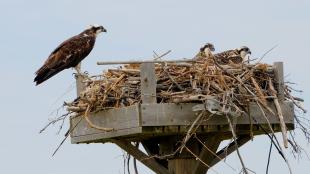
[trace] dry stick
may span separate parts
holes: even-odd
[[[248,174],[247,168],[246,168],[242,158],[240,154],[239,149],[237,142],[237,138],[235,137],[237,137],[233,126],[231,121],[228,115],[225,113],[225,115],[229,123],[229,127],[230,126],[233,137],[235,143],[236,149],[237,154],[241,163],[243,170],[245,173],[246,174]],[[225,106],[222,107],[225,108]]]
[[[90,106],[91,105],[88,105],[86,110],[84,114],[84,117],[87,122],[90,126],[90,127],[100,130],[105,131],[107,132],[115,130],[112,128],[106,128],[94,125],[90,120],[89,118]]]
[[[288,148],[287,130],[284,120],[282,110],[277,97],[277,92],[274,88],[272,84],[272,82],[270,78],[269,79],[269,88],[273,96],[274,96],[274,100],[273,100],[276,107],[276,108],[280,122],[281,132],[282,130],[282,135],[284,143],[284,147],[287,148]]]
[[[251,80],[255,88],[258,95],[258,96],[262,102],[266,105],[267,102],[262,91],[261,90],[261,89],[256,81],[252,76],[251,79]]]
[[[205,148],[213,155],[221,161],[224,159],[221,158],[214,152],[205,145],[196,135],[197,134],[194,134],[195,140],[196,138],[198,142],[202,144],[204,148]],[[233,170],[236,171],[236,169],[235,169],[230,165],[224,161],[223,161],[225,164]]]
[[[286,89],[285,92],[290,99],[294,104],[296,106],[300,109],[305,113],[308,111],[306,110],[299,104],[294,100],[296,100]]]
[[[263,54],[262,56],[258,61],[258,62],[262,62],[260,61],[270,52],[278,46],[279,45],[276,45],[274,46]]]
[[[44,132],[51,124],[55,124],[57,122],[61,120],[64,120],[68,115],[72,113],[73,112],[69,112],[65,114],[64,114],[57,118],[49,122],[46,126],[42,128],[39,132],[40,133]]]
[[[81,121],[82,121],[83,117],[81,117],[79,121],[71,128],[70,128],[66,134],[65,133],[65,137],[61,142],[53,153],[52,156],[54,156],[60,148],[65,141],[69,136],[72,131],[76,128]]]
[[[171,50],[169,50],[163,54],[159,56],[158,55],[154,50],[153,53],[155,54],[156,58],[153,60],[157,60],[160,59],[165,56],[171,52]]]
[[[133,161],[134,168],[135,174],[138,174],[137,163],[136,162],[136,158],[134,158]],[[136,142],[136,146],[135,144],[136,148],[139,148],[139,142]]]
[[[167,72],[165,68],[163,68],[164,71],[172,82],[177,86],[179,90],[184,91],[185,89],[178,84],[171,76],[168,71]]]
[[[268,126],[269,128],[272,133],[272,135],[275,139],[278,144],[278,146],[275,145],[278,149],[283,158],[287,165],[289,169],[290,174],[292,174],[292,171],[289,163],[285,155],[283,150],[278,141],[277,137],[275,136],[275,132],[274,132],[268,119],[261,105],[256,101],[256,102],[260,109],[262,113],[262,114],[266,120],[268,124]],[[272,137],[271,136],[271,141],[273,141]]]
[[[185,146],[183,147],[194,156],[196,160],[198,160],[210,169],[214,172],[218,174],[220,173],[218,172],[211,167],[202,160],[188,148]]]
[[[271,139],[271,142],[268,156],[267,165],[266,170],[266,174],[268,174],[269,170],[270,159],[272,150],[273,143]],[[272,137],[273,139],[273,136]]]
[[[214,61],[214,62],[220,69],[228,74],[229,74],[243,86],[252,96],[256,98],[257,96],[247,87],[239,77],[236,77],[230,73],[225,70],[222,66],[218,64],[214,57],[212,57]],[[268,111],[274,115],[275,115],[273,111],[259,99],[258,98],[259,103],[261,103]]]
[[[186,136],[185,137],[182,142],[182,145],[180,147],[180,152],[178,153],[181,153],[183,149],[186,145],[187,141],[191,138],[193,129],[194,129],[194,127],[200,119],[204,116],[205,112],[206,111],[201,111],[201,112],[194,121],[187,132]]]
[[[128,152],[127,155],[127,173],[130,174],[130,169],[129,165],[131,156]]]
[[[122,64],[133,64],[150,63],[168,63],[185,62],[195,62],[195,60],[189,59],[180,59],[178,60],[164,60],[166,61],[160,60],[154,60],[138,61],[119,61],[103,62],[97,62],[97,65],[105,65]]]

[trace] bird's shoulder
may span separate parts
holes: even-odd
[[[226,58],[233,57],[239,55],[237,50],[226,50],[228,51],[221,52],[214,55],[216,58]]]
[[[54,54],[62,48],[71,49],[69,48],[80,46],[85,42],[87,42],[89,40],[94,39],[93,36],[82,34],[84,33],[80,33],[80,34],[74,36],[64,41],[57,47],[52,51],[51,55]]]

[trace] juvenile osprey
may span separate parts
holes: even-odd
[[[244,62],[245,62],[249,63],[248,56],[251,52],[249,48],[245,46],[243,46],[239,48],[234,50],[230,50],[215,54],[214,55],[215,60],[220,64],[230,64],[228,63],[232,62],[236,64],[238,64]]]
[[[212,56],[212,52],[215,51],[214,45],[210,43],[205,44],[203,47],[201,47],[199,52],[198,53],[194,58],[194,60],[201,60]]]
[[[93,25],[88,28],[79,34],[70,38],[62,43],[50,54],[48,58],[44,63],[42,67],[35,72],[36,76],[34,82],[38,85],[50,78],[61,71],[70,68],[75,67],[90,53],[94,46],[96,39],[97,35],[102,32],[106,32],[106,29],[101,26]]]

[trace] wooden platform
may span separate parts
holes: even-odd
[[[100,143],[111,142],[116,144],[156,173],[165,174],[202,174],[207,173],[208,169],[220,161],[218,157],[223,158],[236,150],[235,143],[240,147],[251,139],[255,135],[265,134],[270,132],[270,128],[267,123],[270,123],[274,132],[281,132],[279,117],[266,111],[266,118],[262,113],[260,109],[255,103],[250,103],[247,114],[230,116],[232,122],[236,125],[235,130],[237,135],[237,139],[221,150],[217,150],[220,144],[223,140],[232,138],[231,129],[228,123],[226,116],[207,113],[196,131],[196,136],[204,140],[204,145],[194,139],[190,140],[187,144],[188,148],[210,167],[208,167],[187,151],[186,150],[179,154],[170,156],[164,159],[159,159],[150,157],[155,155],[160,156],[170,154],[174,152],[178,142],[182,141],[188,130],[200,112],[194,109],[199,103],[183,103],[179,104],[169,103],[156,103],[156,83],[154,63],[142,63],[141,68],[141,88],[142,104],[137,104],[132,106],[115,109],[104,110],[96,113],[91,113],[89,118],[94,125],[107,128],[115,128],[110,132],[105,132],[97,129],[91,128],[85,120],[81,117],[75,117],[70,119],[70,127],[74,128],[71,134],[71,142],[75,144],[82,143]],[[276,86],[279,100],[287,130],[294,130],[294,106],[292,102],[284,101],[283,82],[283,63],[279,62],[274,64],[275,77],[277,82]],[[83,87],[80,77],[77,77],[77,90],[78,96]],[[137,147],[132,144],[132,142],[138,142],[142,144],[147,154],[143,152]],[[271,102],[267,105],[272,109],[274,113],[277,113],[274,103]],[[203,147],[208,147],[212,152],[208,151]]]
[[[114,138],[127,138],[135,141],[139,141],[154,136],[176,135],[186,133],[189,127],[193,122],[197,116],[198,112],[192,111],[192,107],[197,105],[193,103],[175,104],[163,103],[165,104],[146,104],[136,105],[118,109],[112,109],[99,112],[90,116],[90,120],[97,126],[109,128],[114,128],[115,130],[111,132],[105,132],[97,129],[91,128],[85,120],[78,117],[71,119],[71,127],[80,122],[71,134],[71,139],[72,143],[108,142]],[[270,130],[267,127],[267,120],[261,115],[261,111],[256,104],[251,104],[249,109],[252,119],[245,115],[241,115],[235,120],[237,125],[236,128],[239,134],[248,134],[250,130],[251,124],[254,125],[253,132],[256,135],[265,133],[258,125],[266,125],[266,130]],[[219,115],[213,115],[201,123],[201,127],[198,132],[201,134],[216,132],[230,133],[229,125],[225,116]],[[294,120],[293,103],[289,102],[283,102],[281,105],[284,115],[284,119],[287,126],[290,130],[294,128]],[[266,116],[276,131],[280,131],[279,121],[277,117],[268,113]],[[276,112],[274,105],[270,103],[270,107]]]

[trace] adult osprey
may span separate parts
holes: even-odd
[[[35,72],[36,76],[34,82],[38,85],[65,69],[75,67],[90,53],[94,46],[96,39],[97,35],[102,32],[106,32],[106,29],[101,26],[91,25],[91,26],[79,34],[70,38],[62,43],[50,54],[48,58],[44,63],[42,67]]]
[[[237,64],[245,62],[249,64],[248,55],[252,53],[251,52],[249,48],[245,46],[243,46],[239,48],[234,50],[228,50],[220,53],[214,54],[214,57],[216,61],[220,64],[229,64],[231,62]]]
[[[212,52],[215,51],[214,45],[210,43],[205,44],[203,47],[201,47],[199,52],[197,54],[193,59],[195,60],[199,60],[198,61],[203,59],[208,58],[212,56]]]

